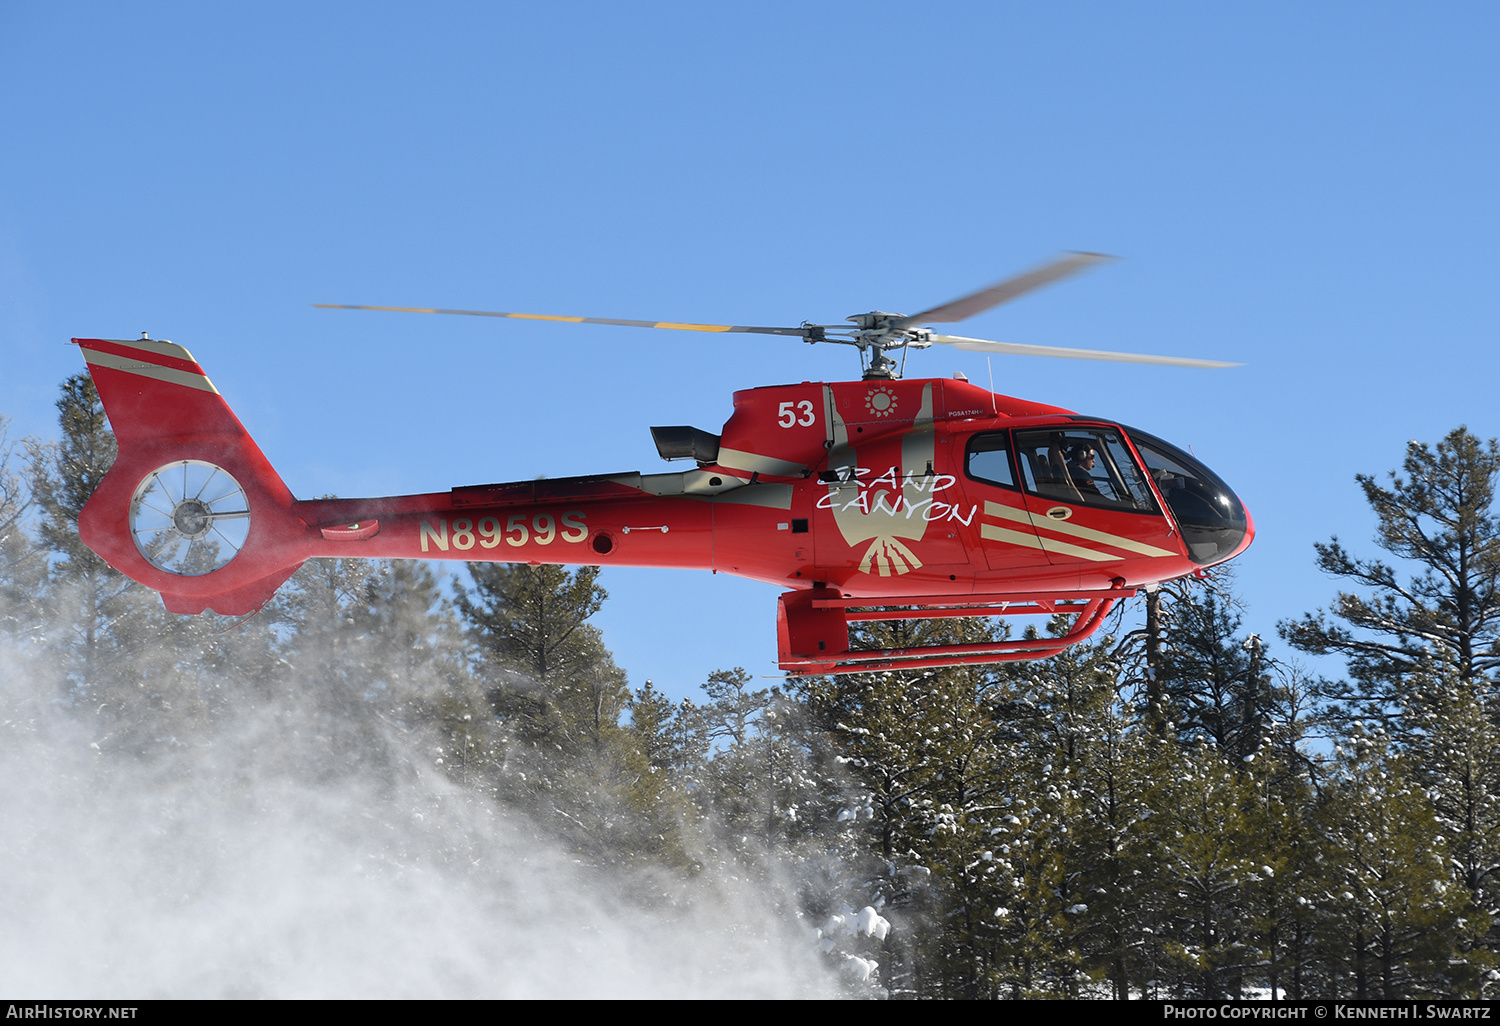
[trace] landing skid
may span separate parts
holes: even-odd
[[[779,667],[796,676],[921,669],[1048,658],[1093,635],[1119,600],[1136,595],[1135,589],[1121,588],[1108,591],[1060,591],[942,597],[902,596],[874,599],[845,597],[829,588],[783,593],[778,608]],[[848,623],[862,621],[1058,614],[1074,615],[1071,629],[1062,636],[902,648],[849,650]]]

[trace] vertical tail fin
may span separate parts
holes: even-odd
[[[197,614],[207,609],[236,616],[258,609],[307,557],[310,529],[292,510],[293,496],[188,351],[170,342],[144,338],[137,340],[73,339],[81,348],[119,446],[118,458],[79,516],[80,538],[112,567],[160,592],[167,610]]]

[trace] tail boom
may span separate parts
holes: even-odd
[[[683,494],[682,475],[658,475],[671,483],[634,474],[489,485],[429,494],[386,498],[296,500],[192,356],[183,347],[161,340],[73,339],[81,347],[119,445],[117,459],[79,515],[80,538],[111,566],[159,592],[168,611],[241,615],[261,607],[306,559],[316,557],[396,558],[714,568],[714,495]],[[785,488],[752,486],[743,490],[772,508],[786,508]]]

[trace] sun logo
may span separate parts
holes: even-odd
[[[867,412],[876,417],[881,418],[887,417],[895,411],[897,404],[896,392],[888,386],[881,385],[871,389],[867,394],[865,401]]]

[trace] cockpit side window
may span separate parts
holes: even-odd
[[[966,451],[966,472],[971,478],[1008,488],[1017,488],[1009,453],[1009,432],[995,432],[975,435],[969,441]]]
[[[1157,513],[1157,505],[1141,471],[1119,431],[1102,427],[1071,427],[1067,428],[1016,432],[1016,451],[1027,490],[1042,497],[1070,503],[1139,512]]]

